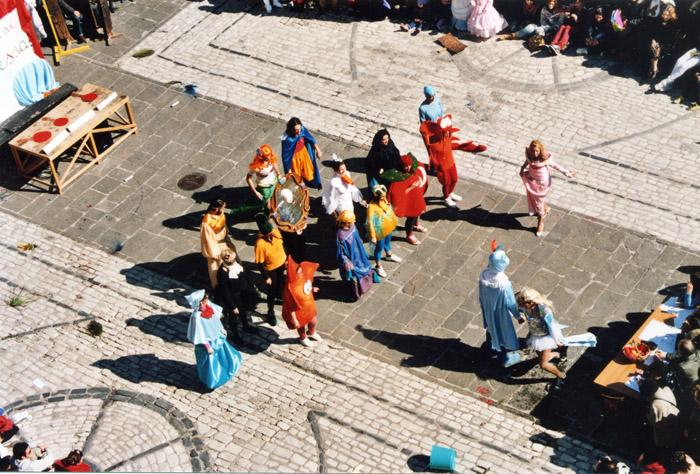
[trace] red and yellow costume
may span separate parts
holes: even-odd
[[[289,256],[287,262],[288,262],[287,273],[287,282],[284,291],[282,313],[283,318],[289,329],[297,329],[302,328],[310,322],[316,317],[317,313],[314,297],[313,284],[314,273],[320,265],[318,263],[306,262],[297,263]],[[301,274],[297,274],[297,267],[301,267]]]
[[[458,138],[454,136],[454,132],[458,132],[460,130],[453,127],[451,114],[448,114],[438,120],[438,122],[424,121],[419,128],[430,157],[430,161],[435,169],[438,180],[443,187],[443,194],[446,199],[454,191],[458,178],[457,171],[452,150],[457,150],[468,151],[476,153],[486,150],[485,145],[476,145],[471,141],[464,143],[460,143]]]

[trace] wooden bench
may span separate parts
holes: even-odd
[[[622,347],[613,359],[596,378],[594,382],[608,391],[638,400],[640,399],[640,393],[625,384],[638,368],[642,368],[643,362],[632,363],[622,354]],[[647,319],[627,342],[623,346],[623,347],[631,342],[640,342],[640,336],[651,322],[655,320],[669,325],[673,326],[674,318],[678,315],[663,312],[660,305]]]
[[[10,141],[10,147],[20,175],[61,194],[65,187],[96,164],[123,141],[138,130],[133,115],[128,97],[92,84],[86,84]],[[40,175],[36,176],[37,170],[48,164],[51,176],[47,179]]]

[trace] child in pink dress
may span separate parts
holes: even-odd
[[[569,178],[575,177],[574,173],[559,166],[551,159],[551,155],[545,151],[543,144],[538,140],[534,140],[526,149],[526,162],[522,165],[519,173],[525,186],[529,211],[529,215],[538,215],[538,224],[536,235],[541,236],[543,232],[543,228],[544,218],[549,211],[549,206],[547,206],[545,201],[551,187],[551,176],[548,168],[550,167],[564,174]]]
[[[470,0],[473,8],[467,22],[468,31],[474,36],[485,39],[489,38],[507,27],[508,23],[505,19],[493,6],[493,0]]]

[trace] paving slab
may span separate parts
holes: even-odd
[[[317,470],[317,458],[257,449],[267,439],[316,453],[319,445],[308,444],[311,421],[284,419],[278,410],[264,415],[251,405],[231,408],[239,385],[222,395],[201,394],[192,375],[191,349],[182,338],[183,309],[172,302],[186,291],[208,284],[205,263],[199,252],[198,225],[208,200],[218,196],[233,204],[250,196],[243,178],[255,148],[266,141],[279,153],[279,137],[290,114],[300,116],[324,149],[323,180],[332,176],[326,160],[335,150],[363,186],[363,159],[376,129],[387,125],[400,149],[423,153],[415,114],[424,81],[434,85],[465,136],[490,145],[485,155],[459,155],[461,210],[446,210],[438,198],[439,184],[431,177],[428,209],[422,220],[430,230],[417,248],[396,237],[395,250],[405,261],[385,264],[390,276],[357,304],[344,303],[333,257],[322,250],[333,246],[333,232],[314,191],[308,247],[320,258],[319,329],[339,358],[318,354],[317,366],[300,355],[291,334],[266,329],[245,363],[262,370],[301,368],[343,400],[354,398],[345,382],[363,374],[339,370],[353,356],[396,377],[385,389],[444,392],[451,409],[462,405],[461,426],[471,426],[473,406],[494,408],[494,426],[524,422],[530,434],[544,426],[560,430],[509,449],[514,466],[552,470],[591,460],[594,445],[635,457],[641,440],[616,427],[637,419],[633,402],[614,413],[606,412],[591,381],[662,298],[680,288],[698,260],[697,222],[687,209],[698,208],[692,182],[698,145],[690,139],[699,119],[658,95],[648,96],[626,67],[599,59],[531,57],[518,42],[472,43],[460,56],[437,55],[428,35],[397,41],[394,21],[366,22],[345,14],[298,15],[282,10],[269,17],[244,2],[226,1],[209,4],[149,0],[117,4],[116,30],[130,33],[108,48],[94,43],[86,53],[65,58],[55,72],[61,82],[94,82],[130,94],[140,131],[58,196],[39,192],[17,177],[8,155],[1,160],[2,218],[7,220],[2,257],[7,268],[25,268],[22,279],[2,275],[6,293],[18,284],[38,294],[36,324],[4,306],[11,318],[6,328],[7,354],[22,354],[39,344],[49,344],[48,361],[60,360],[79,388],[108,388],[96,398],[130,404],[110,393],[115,387],[170,402],[197,423],[201,439],[188,435],[154,452],[93,460],[99,468],[158,470]],[[562,394],[550,395],[544,390],[551,378],[535,367],[534,354],[523,349],[524,362],[505,372],[484,351],[476,283],[494,237],[511,255],[510,277],[517,288],[531,284],[553,299],[558,318],[574,333],[590,331],[599,336],[599,348],[573,352],[567,365],[571,383]],[[351,437],[352,452],[338,450],[336,441],[366,428],[363,417],[332,415],[327,398],[310,399],[320,406],[317,421],[341,430],[323,443],[336,449],[324,468],[398,471],[424,466],[425,444],[437,440],[483,454],[503,435],[489,429],[474,440],[428,429],[423,420],[395,419],[396,424],[414,423],[419,449],[387,427],[373,426],[371,440],[384,442],[372,449],[362,436]],[[578,173],[574,182],[555,177],[545,237],[537,239],[517,175],[523,148],[536,135],[547,144],[559,162]],[[85,358],[59,339],[97,314],[108,321],[106,344],[74,333],[75,348],[96,345],[95,365],[74,365]],[[250,269],[256,228],[251,222],[231,222],[231,233]],[[189,172],[205,173],[207,184],[195,191],[179,190],[176,181]],[[2,396],[10,404],[44,391],[13,383]],[[164,304],[162,324],[109,327],[113,319],[145,321]],[[662,166],[650,170],[644,157],[662,139],[667,151]],[[464,470],[491,467],[489,457],[463,455]],[[278,47],[291,32],[306,32],[294,54]],[[247,426],[233,445],[215,438],[218,432],[230,433],[233,426]],[[568,439],[585,444],[574,461],[562,455]],[[610,94],[621,97],[634,113],[621,113],[608,107]],[[14,248],[22,240],[38,242],[42,253],[21,254]],[[252,367],[242,393],[255,390],[261,381]],[[304,393],[295,392],[286,409],[311,403]],[[51,375],[52,390],[72,390],[59,375]],[[158,53],[138,61],[130,54],[148,46]],[[542,448],[542,458],[522,457],[531,443]],[[42,377],[29,360],[18,358],[16,366]],[[273,33],[253,45],[248,39],[261,28]],[[56,255],[66,256],[64,275],[57,277]],[[182,84],[197,84],[197,98],[182,93]],[[212,411],[191,402],[213,395]],[[401,398],[386,413],[402,410],[412,398]],[[133,338],[136,349],[126,350],[115,342]],[[125,427],[114,425],[115,437],[131,437]],[[373,381],[356,379],[355,387],[374,387]],[[72,413],[58,410],[50,416],[57,420]],[[678,190],[660,198],[658,189]],[[320,54],[318,41],[331,41]],[[50,406],[34,409],[38,418]],[[116,257],[108,253],[123,244]]]

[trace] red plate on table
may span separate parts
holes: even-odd
[[[49,131],[42,131],[35,133],[32,138],[35,142],[39,143],[44,142],[50,139],[52,135],[53,134]]]
[[[95,93],[90,93],[82,95],[82,100],[85,102],[89,102],[94,101],[97,97],[98,95]]]
[[[64,117],[60,117],[62,118],[58,118],[53,121],[53,125],[59,127],[65,126],[69,121],[68,118]]]

